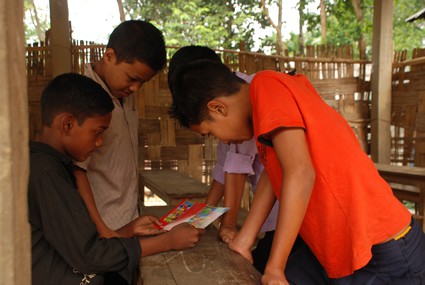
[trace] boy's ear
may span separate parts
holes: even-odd
[[[222,102],[218,100],[213,99],[207,103],[207,107],[211,115],[215,114],[218,115],[227,116],[227,106]]]
[[[110,48],[107,48],[104,54],[104,58],[106,62],[110,63],[111,62],[115,62],[116,60],[116,55],[114,49]]]
[[[75,119],[75,118],[72,114],[68,113],[64,113],[62,116],[61,121],[61,130],[64,134],[68,135],[76,122]]]

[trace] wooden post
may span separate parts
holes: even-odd
[[[0,83],[2,87],[0,91],[0,177],[0,227],[2,234],[0,245],[0,284],[17,285],[31,285],[31,254],[30,229],[28,221],[27,198],[28,177],[29,173],[28,151],[28,107],[24,36],[23,19],[23,0],[12,1],[6,0],[0,0],[0,33],[2,37],[0,44],[0,62]]]
[[[390,135],[391,113],[391,85],[393,50],[392,45],[393,13],[394,0],[374,0],[373,38],[372,51],[372,58],[373,70],[371,83],[372,95],[371,133],[371,155],[373,161],[381,163],[390,163],[391,140]]]
[[[51,38],[50,45],[51,51],[52,73],[53,76],[72,71],[71,60],[71,39],[70,26],[68,14],[68,4],[67,0],[50,0],[50,8],[51,30]]]
[[[242,55],[239,51],[238,55],[239,55],[238,61],[239,65],[238,70],[243,73],[245,73],[247,72],[246,61],[246,55]],[[245,42],[241,41],[239,44],[239,48],[241,52],[246,51],[245,44]]]

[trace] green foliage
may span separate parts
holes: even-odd
[[[163,31],[167,45],[174,46],[182,46],[192,44],[205,45],[216,48],[238,48],[240,42],[244,42],[246,49],[252,50],[254,46],[254,39],[255,29],[259,27],[265,28],[271,25],[265,18],[260,9],[260,1],[242,0],[122,0],[124,9],[127,19],[142,19],[152,22]],[[362,34],[365,38],[369,59],[371,54],[373,13],[373,0],[362,0],[361,5],[364,19],[360,24],[356,19],[351,0],[326,0],[327,26],[327,44],[338,46],[347,44],[356,45]],[[425,23],[424,19],[409,23],[404,20],[424,7],[424,0],[394,0],[394,49],[411,51],[413,48],[424,47],[425,35]],[[304,28],[303,37],[304,45],[321,44],[319,0],[304,0],[298,2],[298,7],[302,6],[302,16]],[[38,41],[33,0],[24,0],[25,17],[24,22],[27,41]],[[37,14],[41,31],[45,33],[49,26],[48,7],[37,7]],[[291,54],[299,54],[299,35],[292,33],[286,45]],[[276,34],[261,38],[261,50],[270,50],[275,53],[275,44]],[[274,9],[277,0],[266,0],[268,7]],[[287,8],[284,0],[283,9]]]
[[[291,32],[289,41],[287,43],[287,47],[289,54],[293,55],[297,55],[300,54],[299,47],[299,34],[292,33]]]
[[[425,23],[424,19],[418,20],[414,22],[406,22],[405,20],[409,17],[417,12],[424,7],[424,0],[395,0],[394,15],[394,28],[393,32],[394,44],[394,50],[406,50],[410,52],[413,48],[424,47],[425,35]]]
[[[44,7],[34,7],[34,3],[33,0],[24,0],[24,19],[23,19],[26,42],[29,43],[35,42],[39,42],[45,38],[39,39],[37,32],[37,23],[38,23],[40,31],[43,35],[49,29],[50,25],[48,9],[48,6]],[[36,19],[37,16],[38,22]]]
[[[328,16],[327,21],[328,34],[327,32],[328,39],[328,43],[332,45],[339,45],[352,44],[360,39],[361,28],[358,23],[352,6],[351,1],[337,0],[333,5],[328,5]]]
[[[358,23],[352,5],[351,0],[326,0],[327,14],[327,40],[330,45],[338,46],[346,44],[350,44],[356,46],[362,33],[365,39],[367,55],[370,59],[371,53],[373,26],[373,0],[362,0],[361,5],[364,19],[362,23]],[[418,20],[412,23],[405,22],[407,18],[424,7],[424,0],[394,0],[394,28],[393,32],[394,50],[406,50],[410,51],[416,48],[424,47],[425,35],[425,25],[424,20]],[[319,13],[306,12],[304,16],[307,31],[304,35],[305,45],[320,43],[320,17]],[[297,46],[298,38],[293,34],[287,44],[289,50]],[[354,49],[356,55],[358,50]]]
[[[276,54],[276,44],[275,46],[276,38],[276,33],[274,33],[270,36],[267,36],[259,39],[260,41],[260,49],[255,52],[261,52],[265,53],[265,49],[269,49],[271,54]]]
[[[232,48],[238,48],[239,42],[244,41],[247,48],[252,47],[253,43],[252,36],[254,32],[254,24],[259,17],[253,12],[255,9],[251,1],[244,0],[234,1],[196,0],[189,1],[185,0],[163,1],[135,0],[127,0],[123,2],[126,13],[129,18],[142,18],[150,21],[163,31],[167,45],[178,45],[180,46],[192,44],[205,45],[213,47]]]

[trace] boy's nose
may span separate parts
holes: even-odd
[[[133,83],[130,87],[130,89],[132,92],[136,92],[142,87],[143,83],[141,82],[137,82]]]
[[[97,148],[103,145],[103,137],[102,135],[98,137],[95,142],[95,145]]]

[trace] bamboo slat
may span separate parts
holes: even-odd
[[[406,56],[407,51],[396,52],[393,67],[392,103],[391,136],[392,145],[391,150],[391,162],[403,165],[425,166],[425,142],[424,115],[425,111],[424,102],[425,84],[423,79],[425,75],[425,49],[414,49],[412,59],[408,60]]]
[[[425,91],[422,91],[418,96],[418,109],[416,119],[416,140],[415,138],[416,143],[415,148],[416,146],[415,153],[415,165],[420,166],[425,166]]]

